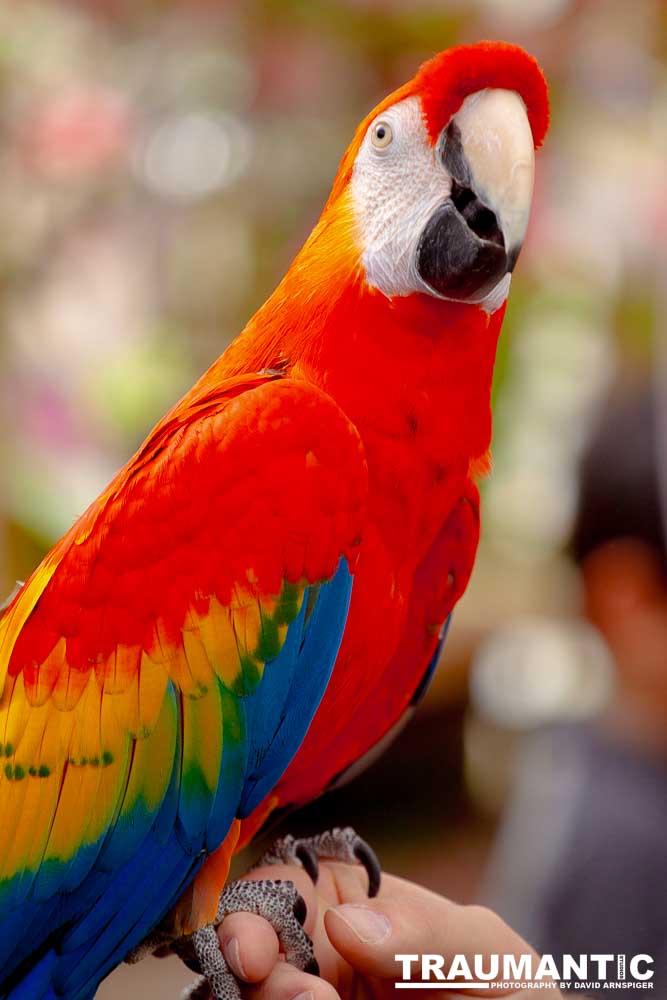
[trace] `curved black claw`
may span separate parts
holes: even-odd
[[[354,854],[358,861],[366,870],[368,877],[368,897],[373,898],[377,896],[380,888],[381,880],[381,867],[377,855],[364,839],[359,838],[358,842],[354,848]]]
[[[295,917],[301,926],[304,926],[307,915],[307,905],[303,897],[299,894],[298,894],[294,903],[293,910]]]
[[[253,867],[276,864],[301,864],[315,885],[318,881],[319,873],[319,860],[324,859],[361,864],[368,874],[368,896],[372,898],[378,894],[381,881],[381,869],[377,856],[370,846],[350,827],[331,829],[312,837],[298,838],[288,835],[276,841],[269,850]]]
[[[301,864],[313,883],[316,885],[319,877],[319,865],[317,853],[311,845],[302,841],[297,841],[296,845],[295,853]]]

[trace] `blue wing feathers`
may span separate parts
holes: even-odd
[[[56,960],[56,955],[54,951],[50,951],[41,958],[24,978],[7,994],[2,994],[10,1000],[56,1000],[56,996],[51,979]]]
[[[275,785],[298,750],[328,684],[345,628],[353,581],[345,560],[341,559],[335,575],[328,581],[320,585],[313,605],[309,606],[309,591],[304,597],[299,615],[289,630],[287,639],[278,657],[265,671],[265,676],[254,695],[244,701],[250,744],[248,772],[238,814],[242,818],[250,814]]]
[[[139,944],[175,901],[184,882],[188,882],[201,865],[203,858],[195,859],[185,854],[175,835],[168,845],[146,844],[141,855],[128,865],[122,886],[112,883],[107,892],[92,910],[90,922],[86,915],[71,932],[66,934],[58,946],[59,960],[55,976],[56,985],[65,996],[75,998],[84,995],[134,947]]]
[[[329,681],[345,628],[353,579],[343,559],[334,576],[308,591],[297,618],[291,623],[279,654],[265,665],[263,676],[253,693],[239,699],[221,685],[219,689],[223,735],[222,768],[218,788],[200,816],[188,816],[187,827],[178,822],[182,741],[177,747],[170,785],[157,814],[140,812],[65,866],[56,864],[40,868],[29,896],[9,911],[4,905],[15,886],[3,885],[0,925],[0,1000],[91,1000],[101,980],[166,916],[203,863],[206,850],[212,851],[222,842],[235,815],[246,817],[274,786],[300,746]],[[227,728],[230,737],[225,748],[224,733]],[[179,697],[172,685],[170,697]]]

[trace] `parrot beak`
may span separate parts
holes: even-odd
[[[486,89],[469,96],[441,134],[436,145],[436,153],[452,181],[449,196],[430,218],[422,232],[417,248],[417,269],[423,281],[436,293],[448,299],[481,303],[514,268],[525,237],[532,199],[534,172],[534,152],[533,137],[523,101],[515,92],[499,89]]]

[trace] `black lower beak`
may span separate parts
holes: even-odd
[[[480,201],[473,191],[454,182],[450,198],[437,209],[423,230],[417,249],[417,269],[423,280],[435,291],[444,297],[460,301],[481,301],[515,265],[520,248],[513,248],[507,253],[503,236],[494,213]]]

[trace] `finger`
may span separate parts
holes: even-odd
[[[399,887],[386,896],[362,904],[346,904],[326,910],[324,921],[327,934],[336,950],[356,969],[366,974],[389,979],[402,979],[402,966],[394,959],[397,954],[430,954],[441,955],[462,954],[473,964],[475,954],[521,954],[532,951],[527,944],[494,913],[480,906],[462,906],[423,890],[414,893],[411,887],[400,887],[400,880],[392,880]],[[412,978],[421,978],[421,969],[419,963],[412,965]],[[484,990],[484,996],[503,995],[501,990]]]
[[[360,865],[354,865],[343,862],[325,862],[321,867],[321,878],[331,880],[334,887],[332,903],[340,901],[365,903],[368,899],[368,877],[364,868]]]
[[[264,918],[249,912],[239,912],[228,915],[218,927],[218,936],[222,952],[229,967],[236,977],[247,982],[257,982],[267,977],[278,960],[279,948],[278,938],[272,927]]]
[[[305,1000],[341,1000],[334,987],[319,977],[302,972],[285,962],[278,961],[266,979],[257,985],[244,988],[243,996],[249,1000]]]

